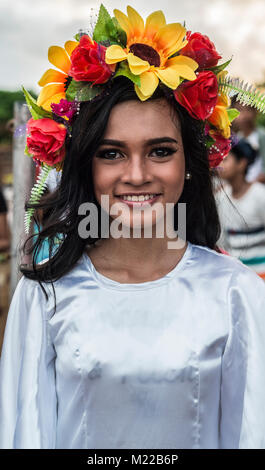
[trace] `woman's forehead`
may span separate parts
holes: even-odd
[[[126,140],[132,138],[132,137],[146,140],[153,137],[160,137],[166,136],[174,138],[179,137],[180,133],[180,124],[176,113],[174,113],[171,107],[166,100],[163,99],[159,100],[152,100],[148,102],[130,101],[120,103],[113,107],[109,119],[104,138],[119,140]]]

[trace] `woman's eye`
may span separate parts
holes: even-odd
[[[119,151],[113,150],[103,150],[99,152],[97,156],[101,158],[110,159],[108,160],[113,160],[121,157],[122,156]]]
[[[168,147],[164,147],[162,148],[157,148],[152,150],[151,154],[152,156],[161,157],[165,157],[170,155],[176,152],[176,150]]]

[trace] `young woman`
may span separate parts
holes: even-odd
[[[211,182],[208,155],[202,123],[191,116],[170,93],[159,87],[148,100],[140,100],[131,81],[124,77],[115,77],[102,98],[81,103],[80,110],[73,122],[71,135],[66,142],[66,152],[61,180],[57,191],[38,207],[50,208],[50,215],[34,247],[33,268],[22,266],[23,276],[14,295],[7,322],[1,365],[0,438],[2,447],[21,448],[152,449],[171,448],[238,448],[265,447],[265,415],[263,404],[265,385],[264,359],[265,349],[265,287],[261,279],[237,260],[219,253],[216,247],[220,229]],[[177,205],[186,202],[186,240],[156,235],[157,224],[154,209],[158,205],[160,226],[167,226],[165,204],[173,204],[175,228],[179,223]],[[43,239],[48,237],[51,244],[59,232],[62,241],[55,254],[38,267],[34,261]],[[99,232],[84,238],[84,216],[83,203],[94,203],[98,211],[89,228],[99,225]],[[107,237],[101,219],[103,211],[107,215],[110,227],[118,219],[128,235],[117,238],[114,228]],[[143,220],[152,232],[147,239],[140,224]],[[143,203],[144,212],[134,218],[134,212]],[[102,201],[102,195],[108,198],[109,210]],[[181,241],[175,248],[167,243]],[[120,211],[110,212],[116,203]]]

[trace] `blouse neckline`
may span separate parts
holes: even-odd
[[[180,271],[184,268],[187,262],[190,258],[191,253],[192,249],[192,244],[187,241],[187,246],[185,251],[182,257],[175,267],[172,270],[162,277],[155,280],[147,281],[139,283],[121,283],[110,278],[98,272],[93,264],[91,259],[86,251],[83,256],[88,267],[90,272],[95,280],[104,287],[119,290],[144,290],[157,287],[167,283]]]

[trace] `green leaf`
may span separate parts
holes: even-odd
[[[117,31],[117,41],[122,47],[126,47],[127,41],[127,36],[125,32],[120,26],[116,18],[114,17],[113,16],[112,20]]]
[[[28,147],[26,144],[24,152],[25,154],[26,155],[30,157],[32,157],[32,154],[29,153]]]
[[[227,112],[230,123],[241,113],[236,109],[232,108],[228,109],[227,108]]]
[[[38,120],[36,119],[48,118],[52,118],[52,112],[50,112],[37,105],[37,103],[35,99],[31,96],[29,92],[22,87],[23,92],[25,96],[26,102],[33,119]]]
[[[235,97],[235,100],[242,104],[244,106],[250,106],[265,114],[265,94],[264,94],[253,87],[253,86],[246,83],[238,78],[234,78],[228,76],[224,77],[220,77],[218,81],[219,88],[219,92],[223,93],[230,97]]]
[[[217,66],[206,69],[207,70],[211,71],[217,75],[219,73],[225,69],[230,63],[232,59],[232,58],[223,64],[217,65]]]
[[[212,137],[208,135],[206,141],[206,148],[209,149],[215,142],[215,141]]]
[[[139,87],[141,86],[141,83],[140,76],[135,75],[131,72],[127,63],[128,62],[121,62],[117,71],[114,76],[114,78],[118,77],[119,76],[124,76],[128,78],[135,84]]]
[[[102,93],[103,89],[103,87],[101,86],[93,86],[89,84],[86,85],[86,86],[81,89],[78,95],[78,101],[89,101],[91,100]]]
[[[78,81],[72,80],[67,90],[66,95],[67,100],[72,101],[75,99],[78,101],[89,101],[99,94],[103,91],[103,87],[101,86],[92,86],[92,82]]]
[[[74,39],[78,42],[80,42],[80,35],[78,32],[74,37]]]
[[[127,39],[126,34],[119,25],[118,21],[114,18],[112,18],[104,6],[101,4],[98,18],[93,34],[93,40],[99,43],[103,42],[108,41],[110,45],[118,43],[124,47],[126,46]]]
[[[78,82],[72,79],[66,91],[66,99],[69,101],[74,101],[78,92],[84,85],[85,82]]]
[[[47,187],[47,183],[46,182],[48,175],[52,168],[52,167],[45,165],[42,168],[41,172],[37,179],[37,182],[36,182],[31,190],[31,193],[29,203],[32,204],[38,204],[44,192]],[[26,210],[24,221],[26,234],[30,233],[29,232],[30,227],[33,215],[34,215],[35,210],[34,208],[30,208]]]
[[[114,32],[113,31],[115,28],[113,23],[111,17],[105,7],[104,7],[102,3],[100,7],[98,19],[94,29],[93,35],[93,39],[97,42],[106,41],[106,40],[110,40],[110,34]]]

